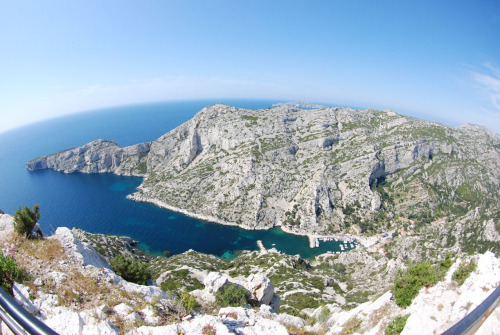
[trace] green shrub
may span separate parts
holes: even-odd
[[[152,278],[151,272],[147,267],[145,263],[139,260],[135,260],[131,258],[126,258],[120,254],[112,259],[110,263],[114,271],[125,280],[139,284],[144,285]]]
[[[439,268],[440,274],[444,276],[448,270],[454,262],[455,261],[451,258],[451,254],[447,252],[446,257],[446,258],[439,263]]]
[[[3,289],[7,292],[12,295],[12,287],[13,281],[20,281],[25,278],[25,274],[19,267],[15,260],[9,256],[4,256],[0,250],[0,283]]]
[[[435,270],[430,263],[423,262],[411,265],[404,273],[400,271],[398,273],[394,284],[392,288],[392,292],[397,305],[404,308],[410,305],[413,299],[417,296],[420,289],[425,286],[425,287],[438,283],[439,277]]]
[[[387,328],[385,330],[385,335],[399,335],[403,330],[406,324],[407,320],[410,315],[410,314],[403,316],[399,316],[388,324]]]
[[[198,289],[203,289],[204,287],[202,283],[198,280],[196,278],[192,278],[189,271],[185,269],[182,269],[177,271],[173,271],[169,273],[164,277],[164,281],[161,283],[160,287],[163,291],[168,292],[175,292],[181,289],[185,290],[189,292]]]
[[[237,285],[230,283],[222,288],[217,292],[215,296],[216,300],[216,304],[221,307],[226,307],[230,306],[233,307],[244,306],[248,302],[249,294],[246,289],[242,287],[238,287]]]
[[[330,310],[327,307],[323,306],[321,310],[320,315],[318,317],[318,321],[322,323],[328,321],[329,317],[330,319],[331,314]]]
[[[22,210],[19,206],[14,215],[14,229],[17,234],[23,235],[27,238],[30,238],[33,230],[36,224],[40,217],[39,209],[39,205],[35,204],[32,210],[25,205]],[[41,236],[41,231],[38,231],[40,234]]]
[[[459,267],[453,274],[452,279],[454,280],[461,286],[469,276],[472,272],[476,270],[477,266],[476,262],[472,260],[473,261],[467,262],[462,262]]]
[[[181,291],[180,294],[180,301],[181,305],[185,308],[188,313],[189,313],[195,308],[199,306],[199,305],[195,297],[191,295],[187,292],[185,291]]]
[[[5,214],[4,211],[0,209],[0,214]]]

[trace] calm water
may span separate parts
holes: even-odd
[[[111,174],[88,175],[84,174],[65,174],[49,170],[29,172],[25,169],[25,163],[30,159],[71,147],[76,147],[98,138],[111,139],[123,146],[154,140],[189,119],[205,106],[219,102],[246,108],[267,108],[277,101],[248,101],[242,100],[228,101],[199,100],[127,106],[78,114],[42,122],[0,134],[0,209],[12,215],[19,206],[39,203],[41,215],[40,224],[45,233],[52,233],[58,226],[77,227],[93,233],[126,235],[140,241],[140,247],[156,255],[168,250],[175,254],[191,249],[232,259],[241,250],[257,250],[256,241],[261,239],[267,248],[274,247],[289,254],[299,254],[306,259],[323,252],[339,250],[336,242],[322,242],[319,248],[309,249],[308,238],[284,233],[278,228],[265,231],[251,231],[202,221],[144,203],[137,203],[126,199],[126,195],[132,193],[141,182],[141,178],[116,176]]]

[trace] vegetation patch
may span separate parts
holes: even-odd
[[[0,283],[3,289],[7,292],[12,295],[12,286],[14,281],[19,282],[24,280],[27,276],[24,271],[21,270],[18,265],[12,257],[6,256],[0,251]]]
[[[139,260],[131,258],[126,258],[120,254],[115,257],[111,260],[110,264],[115,272],[124,279],[142,285],[146,285],[148,280],[152,278],[151,272],[145,263]]]
[[[406,324],[407,320],[410,315],[410,314],[403,316],[399,316],[388,324],[387,328],[385,330],[385,335],[399,335],[403,330]]]
[[[217,306],[222,307],[229,307],[227,306],[234,307],[244,306],[247,304],[249,297],[248,291],[244,288],[231,283],[230,283],[222,288],[215,294],[216,302]]]
[[[461,286],[469,276],[472,272],[476,270],[477,266],[476,261],[472,260],[468,262],[462,262],[459,267],[453,274],[452,279],[458,283]]]
[[[182,269],[177,271],[172,271],[166,275],[163,281],[160,286],[161,289],[167,292],[172,292],[176,291],[180,289],[185,290],[188,292],[198,289],[203,289],[203,285],[200,281],[190,276],[189,270],[185,269]]]
[[[428,287],[438,282],[440,278],[439,273],[429,262],[421,262],[411,265],[405,272],[399,271],[396,276],[396,279],[392,288],[392,292],[397,305],[403,308],[410,306],[412,301],[418,294],[422,287]]]

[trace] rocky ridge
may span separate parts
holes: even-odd
[[[436,218],[448,216],[450,221],[472,210],[485,219],[497,215],[491,210],[500,207],[500,136],[484,128],[470,125],[456,128],[403,116],[392,111],[354,110],[347,108],[327,108],[312,110],[278,107],[261,110],[248,110],[222,105],[213,105],[203,109],[192,119],[154,141],[123,148],[111,141],[97,140],[83,146],[33,160],[26,164],[30,171],[47,168],[65,172],[104,173],[109,172],[124,175],[144,176],[144,180],[138,191],[129,197],[134,200],[144,201],[219,223],[236,225],[250,229],[265,229],[278,225],[287,231],[303,234],[349,232],[354,227],[364,233],[387,228],[393,216],[411,217],[427,224]]]

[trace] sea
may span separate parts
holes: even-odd
[[[264,100],[192,100],[131,105],[79,113],[40,122],[5,132],[0,133],[0,209],[12,216],[19,207],[39,204],[41,216],[39,224],[46,235],[50,235],[59,227],[78,228],[94,233],[128,236],[139,242],[138,247],[152,255],[161,255],[167,250],[172,256],[191,249],[231,260],[244,250],[258,250],[256,241],[261,240],[266,248],[273,248],[290,255],[300,254],[304,258],[310,259],[319,254],[340,251],[340,241],[321,242],[318,248],[310,248],[307,237],[285,233],[279,227],[268,230],[247,230],[232,226],[227,226],[204,221],[158,207],[152,204],[135,202],[127,199],[127,195],[133,193],[141,183],[142,178],[118,176],[111,174],[66,174],[49,170],[30,172],[24,167],[27,161],[40,156],[79,146],[96,139],[110,139],[123,146],[152,141],[188,120],[204,107],[216,103],[223,103],[239,107],[256,109],[270,107],[278,101]]]

